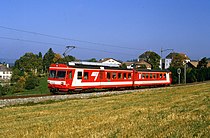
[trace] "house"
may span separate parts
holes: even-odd
[[[7,63],[7,66],[6,66],[2,64],[0,64],[0,81],[3,81],[10,80],[12,75],[12,72]]]
[[[106,58],[104,59],[99,60],[100,63],[111,64],[117,65],[121,65],[123,63],[113,58]]]
[[[191,61],[187,63],[187,66],[191,68],[197,68],[198,62],[200,61],[195,60],[191,60]]]
[[[137,69],[138,68],[143,68],[151,70],[152,66],[152,65],[144,60],[139,60],[139,61],[135,63]]]
[[[190,62],[190,58],[185,54],[183,53],[179,53],[174,52],[170,53],[169,55],[167,55],[165,59],[162,59],[162,62],[160,60],[160,66],[162,64],[162,67],[160,68],[164,69],[168,69],[169,68],[173,58],[178,55],[182,55],[180,56],[184,57],[185,60],[183,61],[186,63]]]
[[[187,63],[188,67],[193,68],[197,68],[199,61],[197,60],[191,60],[191,61]],[[207,60],[207,68],[210,67],[210,60]]]
[[[140,68],[144,69],[142,68],[146,69],[150,69],[151,70],[152,65],[144,60],[140,60],[136,62],[124,62],[124,63],[127,67],[127,69],[133,69],[135,65],[136,70],[137,69]]]
[[[207,63],[208,61],[207,68],[209,68],[210,66],[210,60],[208,58]]]
[[[133,69],[134,63],[136,62],[123,62],[123,64],[125,64],[128,70],[129,69]]]

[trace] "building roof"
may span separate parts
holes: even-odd
[[[101,62],[99,63],[105,62],[111,59],[117,62],[122,63],[122,62],[113,58],[105,58],[98,61]]]
[[[123,62],[123,64],[126,64],[124,65],[129,66],[135,63],[136,62]]]
[[[198,62],[199,61],[189,61],[191,62],[187,62],[188,67],[191,68],[197,68]]]
[[[0,71],[11,71],[11,69],[7,68],[5,65],[1,64],[0,65]]]
[[[151,64],[144,60],[140,60],[137,62],[135,62],[136,66],[140,65],[138,66],[144,65],[148,68],[151,68],[153,66]]]
[[[210,67],[210,60],[208,60],[207,68],[208,67]]]
[[[196,68],[198,64],[199,61],[190,61],[189,63],[195,67]]]

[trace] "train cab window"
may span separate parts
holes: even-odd
[[[57,78],[65,78],[66,74],[66,71],[57,71]]]
[[[162,78],[162,74],[160,74],[160,78]]]
[[[87,80],[89,79],[89,73],[88,72],[84,72],[84,79]]]
[[[113,73],[112,74],[112,79],[116,79],[116,72],[115,72]]]
[[[111,73],[109,72],[107,72],[107,79],[110,79],[111,77]]]
[[[78,71],[77,75],[77,79],[82,79],[82,72],[80,71]]]
[[[118,79],[122,79],[122,73],[118,73]]]
[[[123,73],[123,79],[127,79],[127,74],[125,73]]]
[[[56,70],[50,70],[49,74],[49,78],[55,78],[56,76]]]
[[[128,79],[131,79],[131,73],[128,73]]]
[[[72,71],[70,71],[69,74],[69,79],[72,79]]]

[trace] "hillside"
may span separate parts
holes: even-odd
[[[87,99],[71,100],[55,102],[48,102],[40,104],[30,104],[23,106],[5,107],[0,110],[0,137],[209,137],[210,127],[210,98],[209,100],[210,92],[210,83],[208,83],[191,86],[179,87],[175,88],[154,90],[112,96]]]

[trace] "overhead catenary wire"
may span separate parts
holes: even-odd
[[[19,29],[9,27],[1,26],[0,24],[0,28],[14,31],[26,33],[37,35],[43,36],[51,38],[66,40],[74,41],[83,43],[87,43],[91,44],[104,46],[108,47],[112,47],[124,49],[135,50],[148,50],[146,49],[134,48],[130,47],[126,47],[114,45],[102,43],[94,42],[83,40],[76,39],[64,37],[57,36],[55,35],[51,35],[37,32],[25,30]]]
[[[31,43],[42,44],[46,45],[61,46],[63,47],[64,45],[65,44],[61,45],[63,44],[58,44],[46,42],[37,41],[24,39],[14,38],[7,37],[1,36],[0,35],[0,39],[4,39],[18,41],[26,42]],[[120,52],[115,52],[103,50],[101,50],[93,48],[89,48],[78,46],[74,46],[77,48],[85,50],[94,51],[102,52],[106,53],[117,54],[121,54],[133,56],[137,56],[133,54],[124,53]]]

